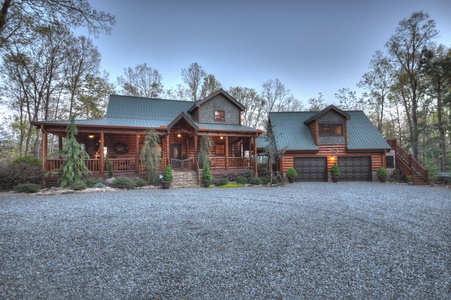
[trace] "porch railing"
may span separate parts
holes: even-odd
[[[234,157],[232,158],[228,158],[228,167],[231,168],[252,168],[252,164],[250,159],[249,158],[241,157]],[[226,158],[224,157],[211,157],[210,160],[210,167],[213,169],[222,169],[226,167]]]
[[[175,169],[183,169],[181,170],[188,169],[193,169],[194,167],[194,158],[183,159],[179,159],[171,158],[171,167]]]
[[[146,171],[145,163],[141,160],[139,160],[137,165],[135,158],[109,158],[108,160],[111,165],[113,172],[129,172],[133,171],[138,173]],[[234,157],[232,158],[228,158],[228,168],[232,169],[235,168],[252,168],[252,163],[251,159],[243,157]],[[171,166],[175,169],[195,169],[195,162],[194,158],[189,158],[187,159],[171,159]],[[226,165],[226,157],[210,157],[210,167],[213,169],[225,169]],[[62,159],[53,159],[45,161],[45,166],[46,172],[60,168],[65,161]],[[85,163],[88,169],[94,173],[100,173],[100,159],[84,159]],[[163,171],[166,166],[166,159],[160,159],[159,171]],[[105,158],[104,171],[105,175],[109,170],[109,165]]]

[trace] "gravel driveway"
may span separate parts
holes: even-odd
[[[445,188],[373,183],[295,183],[285,187],[269,188],[206,189],[202,188],[159,190],[140,190],[54,196],[0,195],[0,299],[279,299],[450,299],[451,191]]]

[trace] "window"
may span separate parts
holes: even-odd
[[[319,124],[319,135],[322,136],[343,136],[343,124]]]
[[[224,111],[215,111],[214,115],[214,119],[215,121],[224,122],[225,120],[225,115]]]
[[[394,165],[394,156],[386,156],[386,168],[392,168],[396,167]]]
[[[215,144],[215,154],[218,155],[225,155],[225,144]]]

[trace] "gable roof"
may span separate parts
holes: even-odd
[[[147,128],[161,128],[172,127],[183,118],[197,131],[220,131],[253,132],[259,132],[261,131],[251,127],[240,125],[221,124],[197,123],[188,112],[200,102],[204,103],[218,95],[223,94],[228,99],[238,106],[245,108],[222,89],[202,100],[195,103],[190,101],[171,100],[156,98],[147,98],[130,96],[114,95],[110,95],[109,101],[106,113],[104,118],[95,120],[75,120],[76,126],[103,127],[132,128],[146,129]],[[59,120],[55,121],[36,121],[31,123],[36,126],[43,124],[60,126],[69,124],[70,120]]]
[[[319,117],[317,112],[273,112],[268,115],[276,138],[276,142],[279,149],[308,151],[319,150],[319,146],[315,144],[313,137],[306,124]],[[347,149],[352,150],[375,149],[390,149],[390,147],[363,111],[346,111],[345,113],[349,118],[347,122],[348,132],[348,142]]]
[[[195,102],[195,104],[190,108],[188,112],[190,112],[199,107],[206,102],[207,102],[216,97],[217,95],[222,94],[223,96],[234,104],[242,111],[246,108],[229,94],[221,88],[217,91],[211,94],[205,98],[199,101]]]
[[[315,113],[312,117],[305,121],[304,123],[307,124],[313,121],[318,119],[325,114],[330,111],[334,111],[340,115],[347,120],[349,120],[350,116],[346,113],[340,109],[333,105],[329,105],[329,106],[320,111]]]

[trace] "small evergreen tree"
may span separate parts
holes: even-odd
[[[158,134],[155,130],[151,129],[146,132],[145,140],[144,138],[144,144],[140,155],[142,160],[146,166],[147,174],[147,178],[149,183],[154,185],[158,185],[159,181],[159,171],[158,173],[160,163],[161,153],[159,149],[159,139]]]
[[[198,158],[199,166],[202,170],[206,165],[209,165],[209,154],[214,144],[210,137],[206,135],[203,135],[201,139],[200,146],[198,154]]]
[[[76,137],[78,134],[78,130],[75,124],[75,117],[71,117],[70,123],[66,129],[66,138],[69,139],[65,149],[50,154],[51,157],[57,156],[61,156],[64,158],[64,162],[61,167],[56,170],[51,171],[51,174],[55,174],[57,172],[61,172],[60,185],[62,187],[66,187],[82,181],[84,174],[91,174],[91,172],[86,166],[84,159],[89,159],[89,154],[82,150],[81,145],[77,142]]]
[[[268,165],[270,173],[270,182],[273,182],[274,172],[273,167],[278,161],[278,160],[282,158],[285,151],[285,148],[281,149],[278,149],[276,141],[276,136],[273,130],[273,126],[268,122],[267,121],[265,125],[266,129],[266,133],[263,137],[266,144],[264,151],[268,158]]]

